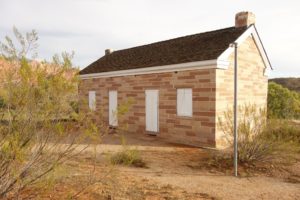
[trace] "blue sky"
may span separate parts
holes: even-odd
[[[3,41],[4,35],[12,35],[12,27],[15,26],[24,33],[34,29],[39,33],[39,57],[49,59],[56,53],[75,50],[74,63],[82,68],[104,55],[104,49],[111,48],[116,50],[191,34],[233,26],[235,14],[240,11],[250,11],[255,12],[258,30],[274,68],[270,77],[300,77],[300,57],[299,53],[300,45],[300,16],[299,12],[300,6],[300,0],[271,1],[267,0],[229,0],[225,1],[215,0],[204,1],[200,0],[42,0],[0,0],[0,40]]]

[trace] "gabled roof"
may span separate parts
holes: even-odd
[[[223,29],[207,32],[181,37],[173,39],[150,44],[127,49],[115,51],[108,55],[105,55],[82,70],[80,72],[81,75],[86,74],[109,72],[123,70],[136,69],[150,67],[169,65],[199,61],[203,61],[217,59],[224,51],[228,49],[229,44],[237,40],[247,29],[247,27],[237,28],[232,27]]]

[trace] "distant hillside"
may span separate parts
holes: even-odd
[[[300,92],[300,78],[276,78],[272,79],[269,79],[269,82],[272,81],[278,84],[282,85],[282,86],[294,91]]]

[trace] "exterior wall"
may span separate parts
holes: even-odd
[[[155,89],[159,90],[159,130],[158,137],[164,138],[171,142],[200,146],[221,147],[227,146],[222,132],[218,126],[218,118],[223,116],[224,112],[233,107],[233,82],[234,54],[229,57],[230,65],[227,69],[208,69],[185,71],[129,76],[104,78],[86,79],[82,80],[79,86],[80,110],[83,111],[88,108],[82,106],[88,99],[88,91],[96,91],[96,110],[97,116],[104,116],[105,120],[108,121],[108,94],[109,90],[118,90],[118,104],[121,105],[129,99],[133,99],[134,102],[127,113],[119,120],[119,126],[128,125],[127,131],[140,134],[146,134],[145,127],[145,89]],[[238,105],[255,104],[259,106],[266,106],[267,100],[267,96],[268,78],[264,76],[265,66],[254,40],[250,36],[238,47]],[[183,117],[177,116],[177,88],[193,88],[193,117]]]
[[[246,104],[255,104],[258,106],[266,107],[267,103],[267,98],[268,78],[264,74],[265,66],[259,52],[254,40],[249,36],[238,48],[238,106],[242,106]],[[226,70],[216,69],[216,124],[218,124],[218,119],[229,109],[233,109],[234,87],[234,57],[233,52],[230,58],[230,67]],[[216,146],[221,147],[226,145],[224,140],[223,133],[217,125],[216,138]]]
[[[108,90],[118,90],[118,104],[120,105],[130,98],[134,101],[133,105],[129,108],[129,112],[119,120],[119,125],[128,124],[127,132],[146,134],[145,127],[145,89],[159,89],[159,130],[158,137],[166,138],[168,141],[173,142],[199,146],[215,146],[215,84],[216,69],[204,69],[200,70],[184,71],[142,75],[119,77],[88,79],[82,80],[79,87],[79,93],[81,101],[87,101],[88,97],[88,91],[96,91],[96,111],[99,117],[101,108],[103,108],[103,113],[106,120],[108,120]],[[181,117],[177,116],[176,103],[177,105],[177,88],[193,88],[193,117]],[[81,107],[80,110],[83,111],[87,108]]]

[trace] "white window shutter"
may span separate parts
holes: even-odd
[[[191,117],[193,112],[192,107],[193,102],[192,101],[192,89],[190,88],[185,88],[181,89],[177,89],[177,115],[180,116],[184,116]]]
[[[94,91],[89,91],[89,108],[94,111],[96,108],[96,92]]]

